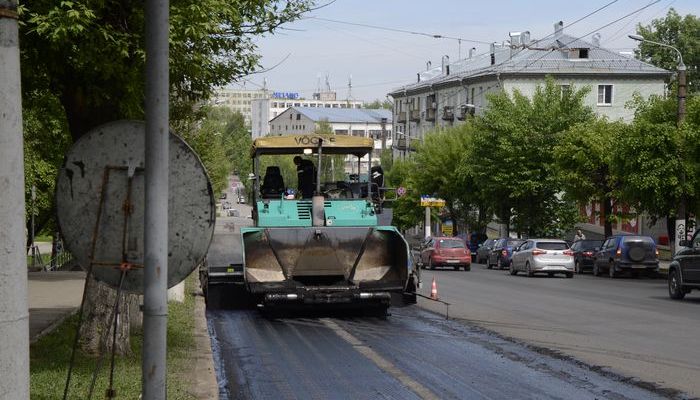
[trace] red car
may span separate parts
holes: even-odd
[[[423,244],[421,251],[421,260],[424,268],[435,269],[435,267],[453,267],[456,271],[462,266],[465,271],[469,271],[471,267],[471,252],[466,246],[464,241],[459,238],[453,237],[433,237]]]

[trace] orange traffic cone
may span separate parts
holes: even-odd
[[[430,298],[433,300],[438,300],[438,294],[436,281],[434,276],[432,282]]]

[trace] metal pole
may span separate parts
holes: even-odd
[[[321,195],[321,191],[320,189],[321,185],[322,163],[322,143],[323,141],[320,137],[318,140],[318,159],[317,172],[316,191],[315,195]]]
[[[0,397],[4,399],[29,399],[29,334],[27,288],[25,210],[24,181],[24,173],[20,76],[20,66],[17,12],[17,2],[13,0],[0,0],[0,180],[3,188],[0,192],[0,292],[3,298],[0,308],[0,381]]]
[[[680,250],[679,244],[681,240],[687,240],[686,209],[686,203],[684,189],[686,178],[683,164],[684,158],[684,148],[682,148],[680,153],[681,161],[681,168],[679,180],[682,189],[677,208],[675,226],[676,237],[674,242],[675,246],[675,252]],[[685,105],[686,93],[686,67],[683,62],[679,51],[679,56],[680,62],[678,66],[678,103],[677,124],[680,129],[685,119],[686,109]],[[685,137],[684,135],[682,145],[685,146]]]
[[[33,269],[35,266],[36,257],[35,234],[35,207],[36,189],[35,185],[32,185],[31,190],[31,206],[30,210],[31,216],[31,229],[30,235],[31,256],[32,258],[31,265]]]
[[[432,235],[431,234],[431,216],[430,207],[425,207],[425,222],[424,220],[425,227],[424,231],[425,235],[425,239]]]
[[[167,330],[168,222],[169,174],[169,79],[168,58],[169,0],[146,0],[145,7],[146,63],[145,83],[146,91],[145,189],[144,294],[144,335],[142,369],[142,382],[143,400],[166,400],[166,336]]]

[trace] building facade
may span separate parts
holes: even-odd
[[[425,133],[437,128],[454,126],[465,122],[471,115],[480,114],[488,107],[487,94],[501,91],[511,93],[516,90],[529,97],[534,93],[537,87],[543,85],[547,77],[553,78],[564,90],[571,87],[580,88],[586,87],[590,88],[584,102],[597,113],[612,120],[631,121],[635,111],[625,108],[625,104],[637,93],[645,98],[651,95],[664,95],[670,72],[635,59],[600,47],[599,38],[594,35],[592,43],[565,34],[562,21],[554,25],[554,33],[541,40],[531,40],[528,32],[511,33],[508,41],[501,44],[491,44],[489,52],[450,64],[448,58],[444,58],[441,66],[417,74],[417,82],[395,89],[389,95],[395,100],[393,109],[395,156],[404,157],[411,149],[411,140],[421,140]]]
[[[300,97],[298,93],[292,92],[271,92],[271,96],[252,101],[252,135],[253,139],[260,137],[266,136],[271,133],[269,122],[288,109],[294,107],[336,109],[361,109],[365,102],[357,100],[336,100],[336,92],[326,92],[314,93],[312,99],[305,99]]]
[[[238,112],[243,115],[246,125],[251,127],[252,119],[252,106],[254,101],[261,99],[269,98],[271,92],[266,89],[254,90],[243,89],[221,88],[216,91],[213,100],[214,105],[230,108],[233,112]]]
[[[377,109],[310,107],[290,107],[269,121],[269,135],[313,134],[319,127],[322,122],[327,122],[335,135],[348,135],[372,138],[375,140],[375,149],[382,150],[382,137],[385,137],[385,146],[390,149],[392,142],[392,114],[391,110]]]

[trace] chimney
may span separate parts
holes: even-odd
[[[426,70],[430,70],[432,65],[431,61],[427,61],[426,66]]]
[[[521,45],[525,46],[529,45],[530,41],[530,33],[529,31],[525,31],[521,33],[520,39]]]
[[[417,82],[420,83],[421,79],[420,73],[417,73]]]
[[[563,31],[564,27],[563,21],[558,21],[558,22],[554,24],[554,35],[555,39],[559,39],[563,35]]]
[[[600,33],[595,33],[592,37],[592,44],[596,47],[600,47],[600,43],[601,35]]]
[[[510,42],[510,57],[512,58],[516,51],[520,46],[521,42],[521,32],[509,32]]]
[[[492,43],[490,46],[490,64],[493,65],[495,64],[495,43]]]
[[[442,71],[441,69],[442,74],[447,75],[449,75],[449,57],[450,56],[446,55],[442,57]]]
[[[477,48],[473,47],[469,50],[469,59],[471,59],[473,55],[473,52],[477,50],[475,49]]]

